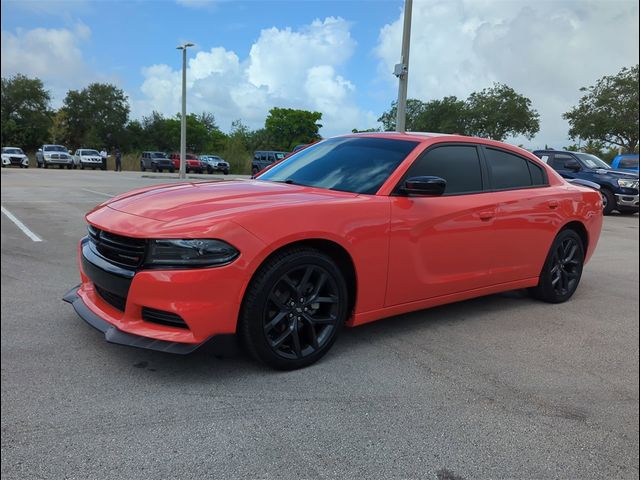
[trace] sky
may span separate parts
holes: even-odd
[[[252,128],[260,128],[271,107],[300,108],[322,112],[322,134],[326,136],[379,126],[377,119],[397,97],[397,80],[392,74],[394,64],[399,63],[404,0],[283,1],[181,0],[1,0],[1,71],[3,78],[18,73],[42,79],[52,95],[54,108],[60,106],[68,89],[81,89],[93,82],[109,82],[123,89],[129,98],[132,118],[139,119],[155,110],[171,117],[180,110],[181,86],[181,53],[175,46],[188,40],[196,45],[188,51],[187,88],[187,112],[212,112],[225,132],[236,118]],[[548,146],[559,148],[568,145],[568,126],[561,115],[578,102],[581,87],[592,85],[597,79],[639,62],[638,0],[414,0],[408,87],[409,97],[426,101],[452,95],[463,98],[496,82],[505,83],[530,98],[541,119],[541,131],[530,141],[521,137],[508,140],[532,148]]]

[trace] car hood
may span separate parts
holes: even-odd
[[[228,216],[232,218],[249,211],[261,210],[268,216],[270,207],[312,202],[321,202],[357,196],[356,194],[278,183],[253,180],[225,181],[175,184],[142,190],[122,195],[101,205],[121,212],[163,222],[171,222]]]
[[[610,169],[612,170],[598,169],[594,169],[592,173],[603,175],[607,175],[615,178],[619,178],[638,179],[639,175],[636,173],[622,170],[618,170]]]

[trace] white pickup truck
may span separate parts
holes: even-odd
[[[70,170],[73,166],[73,159],[67,148],[61,145],[45,144],[36,152],[36,160],[38,169],[42,167],[47,168],[51,165],[58,165],[62,170],[65,166]]]

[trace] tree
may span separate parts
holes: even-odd
[[[439,100],[434,100],[427,102],[414,120],[415,127],[415,131],[446,133],[452,134],[455,133],[465,135],[467,130],[468,114],[467,108],[465,102],[454,96],[449,96]]]
[[[577,105],[563,115],[564,119],[568,120],[570,126],[569,135],[571,139],[580,139],[598,141],[621,147],[627,152],[632,153],[637,151],[639,136],[639,67],[637,63],[634,67],[624,68],[617,74],[600,78],[594,86],[580,88],[580,92],[586,92]]]
[[[51,95],[45,88],[42,81],[36,78],[30,78],[20,74],[9,78],[1,77],[1,115],[1,139],[2,145],[14,145],[30,151],[48,141],[47,133],[51,124],[52,113],[50,107]]]
[[[126,141],[125,127],[127,123],[129,112],[129,106],[127,97],[122,90],[111,84],[93,83],[81,91],[69,90],[63,102],[63,108],[66,112],[68,120],[70,135],[70,143],[77,147],[83,146],[99,148],[98,145],[105,145],[109,147],[118,146]]]
[[[406,107],[406,131],[420,131],[417,124],[417,119],[424,111],[426,104],[420,100],[416,99],[408,99]],[[384,131],[394,131],[396,128],[397,106],[397,101],[392,102],[390,110],[382,114],[380,118],[378,118],[378,122],[382,123]]]
[[[282,150],[291,150],[295,145],[309,143],[320,139],[319,130],[322,126],[319,122],[322,117],[322,113],[286,108],[281,108],[275,107],[270,110],[265,122],[265,128],[266,132],[273,142],[275,148]]]
[[[64,144],[68,143],[69,139],[69,131],[68,118],[65,110],[62,109],[57,111],[55,115],[53,116],[51,125],[48,131],[51,143]]]
[[[466,102],[467,120],[467,130],[470,135],[489,138],[501,141],[510,136],[523,135],[530,140],[540,129],[539,116],[536,110],[531,107],[531,100],[517,92],[507,85],[495,83],[492,87],[470,94]]]

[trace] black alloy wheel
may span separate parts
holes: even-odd
[[[262,266],[246,292],[238,330],[250,352],[259,360],[277,369],[288,370],[304,367],[318,360],[330,349],[346,319],[348,306],[348,299],[346,283],[340,270],[329,256],[319,251],[309,248],[296,248],[279,253]]]
[[[582,240],[574,230],[563,230],[558,235],[552,245],[541,274],[538,286],[530,290],[535,298],[551,303],[561,303],[571,298],[577,288],[581,278],[584,262],[584,248]]]

